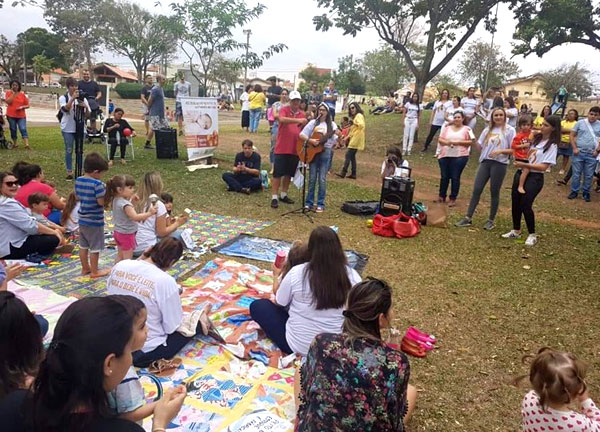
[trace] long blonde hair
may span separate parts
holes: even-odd
[[[150,203],[149,200],[149,196],[153,194],[160,196],[162,194],[164,186],[162,179],[160,175],[157,171],[153,171],[145,174],[141,183],[139,189],[138,193],[139,199],[135,206],[136,210],[138,213],[146,211],[149,207]]]
[[[491,111],[490,115],[490,119],[488,125],[488,130],[483,144],[484,148],[487,144],[491,134],[492,129],[495,127],[494,120],[494,113],[497,111],[501,111],[503,112],[505,121],[501,127],[502,131],[502,136],[504,136],[507,122],[506,111],[503,109],[505,108],[497,107]]]

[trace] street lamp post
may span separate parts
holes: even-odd
[[[243,30],[243,32],[246,35],[247,39],[246,47],[245,62],[244,84],[244,88],[247,84],[247,78],[248,62],[249,42],[251,31],[250,29]]]
[[[23,41],[23,85],[26,86],[27,86],[27,73],[26,54],[26,41],[24,36]]]

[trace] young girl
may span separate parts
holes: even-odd
[[[114,237],[118,250],[118,254],[116,262],[126,259],[131,259],[136,245],[136,234],[138,226],[136,222],[142,222],[149,218],[157,213],[157,206],[150,206],[147,212],[141,213],[137,213],[133,205],[130,200],[135,195],[135,180],[129,175],[117,175],[108,181],[105,199],[106,207],[111,206],[112,210],[114,227]]]
[[[420,113],[420,104],[419,95],[415,92],[412,96],[410,101],[405,104],[403,111],[405,115],[404,124],[403,146],[402,150],[406,156],[410,156],[414,141],[414,137],[418,129]]]
[[[172,215],[173,205],[174,200],[172,195],[168,193],[162,193],[160,196],[161,201],[164,203],[167,213],[167,225],[171,224],[171,223],[175,222],[175,217]]]
[[[518,123],[518,132],[512,142],[511,147],[513,151],[513,156],[516,161],[528,163],[529,162],[528,157],[529,149],[531,142],[532,121],[530,116],[526,115],[519,118]],[[529,173],[529,170],[525,168],[522,172],[521,176],[519,180],[518,193],[525,194],[524,186],[526,178]]]
[[[522,428],[523,432],[548,431],[558,431],[562,430],[572,432],[596,431],[600,429],[600,411],[589,396],[585,379],[587,367],[571,353],[556,351],[550,348],[545,347],[540,349],[531,362],[529,377],[532,389],[524,398],[521,406],[522,422]],[[582,414],[570,408],[571,403],[575,403],[580,407]],[[516,378],[516,384],[528,376]]]
[[[80,204],[76,196],[75,192],[71,192],[68,197],[64,209],[62,210],[60,224],[66,229],[67,233],[73,234],[77,234],[79,230],[79,223],[78,225],[79,218],[78,211],[79,213]]]
[[[299,240],[296,241],[294,241],[288,253],[283,265],[279,270],[274,264],[272,268],[273,274],[273,294],[276,294],[281,281],[294,266],[308,262],[307,251],[307,244]]]
[[[386,159],[383,161],[381,169],[381,175],[382,181],[385,177],[398,176],[403,177],[407,177],[409,171],[403,168],[409,168],[409,163],[407,160],[403,160],[402,153],[398,146],[395,145],[388,148],[386,154]]]

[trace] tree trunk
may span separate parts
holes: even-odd
[[[141,66],[138,66],[136,69],[137,76],[138,80],[138,83],[142,83],[143,81],[143,72],[144,72]]]
[[[415,93],[419,94],[419,99],[422,104],[425,89],[428,82],[429,81],[424,78],[422,73],[421,73],[415,76]]]

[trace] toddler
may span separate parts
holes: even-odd
[[[539,350],[537,355],[533,358],[530,368],[529,379],[533,388],[524,398],[521,408],[522,420],[522,428],[523,432],[548,431],[558,431],[562,430],[572,432],[594,431],[600,429],[600,411],[589,396],[586,384],[584,380],[586,373],[586,366],[572,354],[554,350],[546,347]],[[582,413],[572,410],[570,405],[575,402],[581,409]],[[517,383],[527,376],[516,379]]]
[[[66,233],[77,234],[79,230],[78,215],[80,205],[77,199],[75,192],[71,192],[68,197],[65,206],[62,211],[61,218],[61,225],[66,228]]]
[[[142,222],[151,217],[157,213],[157,207],[153,205],[149,206],[148,211],[138,214],[130,200],[135,195],[135,181],[131,175],[118,175],[110,179],[107,185],[107,192],[105,198],[105,208],[112,207],[114,230],[113,234],[117,247],[118,252],[116,262],[123,260],[132,258],[136,245],[137,222]]]
[[[36,192],[29,195],[28,200],[28,204],[32,215],[36,220],[38,222],[54,230],[58,230],[63,234],[67,231],[64,227],[56,224],[47,219],[44,213],[48,208],[50,203],[50,199],[48,195],[40,192]]]
[[[157,402],[145,404],[144,392],[138,376],[133,366],[130,366],[127,373],[119,385],[112,391],[108,393],[108,399],[110,408],[121,418],[142,424],[143,419],[152,415]],[[123,305],[127,312],[133,319],[132,346],[131,345],[132,353],[142,349],[146,341],[148,330],[146,323],[147,315],[147,311],[143,302],[135,297],[126,295],[110,295],[109,297]]]
[[[518,131],[513,140],[511,145],[515,161],[529,163],[529,149],[531,141],[532,120],[530,116],[521,116],[518,121]],[[519,179],[518,192],[525,195],[524,185],[530,170],[526,168],[522,168],[520,177]]]
[[[381,169],[381,176],[382,180],[386,177],[396,176],[403,177],[409,177],[409,165],[408,161],[403,159],[401,149],[395,145],[388,148],[386,154],[386,159],[383,161]]]

